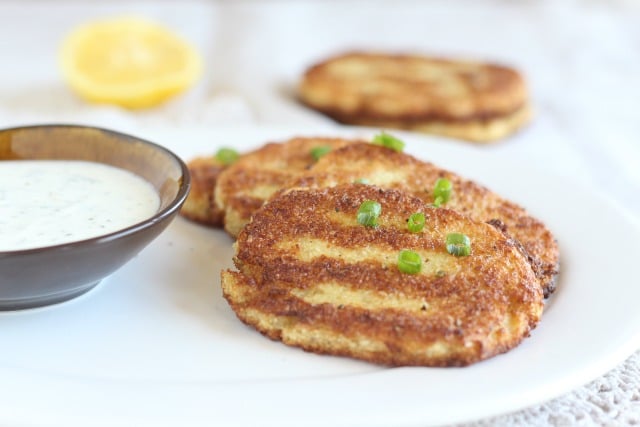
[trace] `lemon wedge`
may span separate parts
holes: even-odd
[[[92,22],[77,28],[63,41],[60,53],[60,63],[63,74],[70,87],[82,97],[91,102],[114,104],[128,108],[143,108],[157,105],[192,86],[200,76],[202,68],[202,60],[198,53],[191,45],[174,33],[158,24],[136,17],[124,17],[114,19]]]

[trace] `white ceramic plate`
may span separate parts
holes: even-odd
[[[465,421],[516,410],[558,396],[608,371],[640,346],[640,288],[634,275],[640,232],[630,219],[604,199],[570,178],[548,173],[521,154],[517,145],[489,148],[405,134],[407,151],[473,178],[521,204],[547,223],[558,239],[561,251],[561,272],[558,291],[548,303],[542,321],[530,337],[511,352],[466,368],[385,368],[343,358],[314,355],[268,340],[238,321],[220,294],[219,271],[231,266],[232,240],[224,234],[180,219],[130,263],[83,297],[57,306],[0,315],[0,424],[93,425],[136,425],[421,426]],[[219,146],[233,146],[240,150],[296,135],[372,135],[364,129],[255,129],[235,130],[193,129],[189,130],[155,129],[136,133],[166,145],[187,159],[199,154],[213,153]]]

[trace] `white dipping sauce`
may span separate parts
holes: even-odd
[[[129,171],[98,163],[81,161],[36,160],[22,161],[0,161],[0,251],[22,250],[71,242],[99,236],[122,229],[149,218],[157,212],[160,204],[159,196],[151,184]]]

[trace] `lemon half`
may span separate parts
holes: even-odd
[[[60,63],[63,74],[70,87],[82,97],[92,102],[116,104],[128,108],[143,108],[157,105],[192,86],[200,76],[202,69],[202,60],[197,51],[187,42],[169,30],[155,23],[136,17],[126,17],[89,23],[74,30],[63,42],[60,54]]]

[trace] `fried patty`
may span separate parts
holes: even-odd
[[[224,212],[224,226],[226,231],[235,237],[250,219],[252,214],[268,199],[277,191],[283,188],[294,178],[309,168],[316,161],[312,154],[313,149],[323,147],[333,150],[347,144],[352,141],[336,138],[294,138],[282,143],[269,143],[258,149],[244,155],[236,162],[220,173],[214,191],[216,207]]]
[[[203,156],[192,159],[187,164],[191,178],[191,188],[188,196],[180,212],[182,216],[205,225],[216,227],[221,227],[223,223],[224,212],[216,206],[213,199],[215,186],[220,173],[227,167],[214,156]]]
[[[347,184],[323,189],[293,189],[279,194],[257,211],[238,237],[234,261],[239,271],[222,271],[223,294],[239,318],[270,338],[317,353],[347,356],[385,365],[463,366],[503,353],[519,344],[537,324],[543,311],[543,295],[532,269],[515,242],[490,225],[472,220],[452,210],[427,206],[422,199],[397,190],[384,190],[371,185]],[[376,200],[382,207],[377,228],[365,227],[356,221],[358,208],[364,200]],[[455,232],[467,234],[471,241],[471,255],[458,258],[448,253],[445,245],[446,235]],[[409,248],[422,256],[422,271],[417,274],[401,273],[397,262],[399,251]],[[415,234],[407,231],[407,218],[414,212],[424,212],[426,224],[422,232]]]
[[[426,56],[355,52],[330,58],[310,67],[305,73],[299,85],[299,96],[302,102],[342,123],[406,129],[464,139],[479,142],[492,142],[511,134],[529,121],[531,116],[526,85],[522,75],[514,69],[496,64],[436,58]]]
[[[372,144],[364,143],[355,143],[330,152],[319,160],[307,173],[290,184],[294,186],[324,187],[353,182],[358,179],[366,179],[369,183],[385,188],[391,188],[406,191],[430,204],[434,202],[433,189],[438,178],[448,178],[452,185],[451,199],[443,206],[483,222],[490,222],[507,233],[521,243],[546,296],[550,295],[555,289],[556,277],[558,272],[559,252],[556,240],[550,230],[540,221],[532,216],[523,208],[505,199],[479,184],[430,163],[419,160],[408,154]]]

